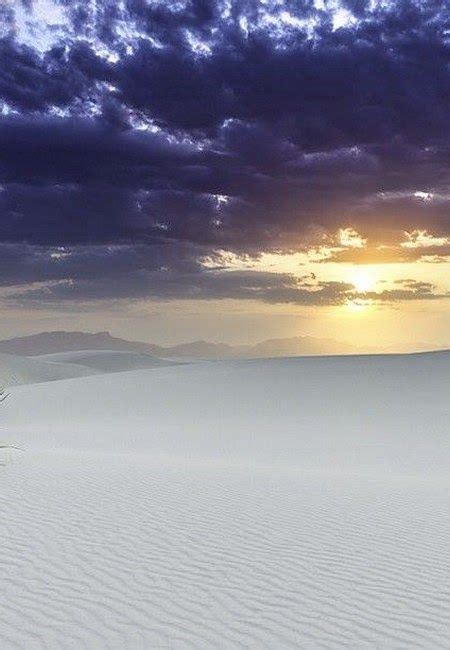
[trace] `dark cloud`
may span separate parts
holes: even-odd
[[[64,53],[65,47],[54,47],[47,52],[44,57],[39,56],[31,47],[19,44],[14,40],[8,37],[0,40],[0,97],[9,104],[25,112],[34,111],[45,111],[53,107],[61,108],[66,107],[77,98],[82,96],[86,89],[86,80],[81,72],[74,66],[69,65]]]
[[[390,303],[413,300],[431,300],[450,297],[450,294],[439,293],[431,283],[408,279],[396,281],[392,288],[360,293],[351,283],[332,281],[318,281],[314,274],[299,277],[289,273],[266,272],[251,270],[225,270],[218,264],[212,268],[203,266],[199,260],[199,250],[193,245],[113,246],[44,247],[12,244],[0,246],[0,287],[8,290],[4,295],[4,300],[16,304],[30,304],[43,307],[73,301],[77,302],[122,299],[134,300],[149,298],[166,300],[183,299],[197,300],[226,299],[256,300],[271,304],[291,304],[307,306],[335,306],[352,302],[369,301],[379,303]]]
[[[415,300],[432,300],[450,297],[450,293],[438,293],[432,283],[410,279],[400,280],[394,283],[401,286],[390,289],[386,289],[380,292],[366,292],[363,299],[372,300],[379,302],[393,302]]]
[[[65,13],[65,24],[34,45],[10,9],[2,9],[7,34],[0,42],[0,98],[4,101],[0,129],[0,243],[23,247],[24,270],[11,263],[18,280],[63,282],[52,289],[53,294],[94,297],[108,294],[100,279],[82,277],[75,266],[99,269],[102,264],[115,265],[112,294],[182,297],[196,291],[199,297],[256,297],[268,301],[332,304],[346,300],[346,288],[329,284],[303,289],[283,276],[245,288],[242,277],[204,270],[198,260],[220,248],[256,256],[263,251],[306,249],[341,227],[353,227],[369,240],[368,250],[336,251],[333,261],[387,261],[393,251],[397,261],[446,254],[435,246],[426,251],[399,247],[402,232],[423,228],[438,236],[450,236],[449,120],[450,116],[450,11],[447,2],[436,0],[396,0],[374,6],[364,0],[343,0],[340,8],[350,13],[351,21],[337,29],[333,9],[318,9],[310,2],[271,2],[200,0],[178,2],[54,0]],[[70,247],[79,251],[60,259],[63,276],[37,258],[56,248]],[[385,299],[427,298],[431,294],[414,287],[401,287]],[[173,258],[186,250],[194,271],[173,267]],[[142,262],[147,257],[172,270],[160,271]],[[89,265],[79,250],[91,250]],[[110,247],[123,251],[111,256]]]

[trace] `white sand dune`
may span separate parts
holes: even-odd
[[[4,407],[2,425],[7,435],[28,449],[12,464],[0,469],[0,548],[2,587],[0,594],[0,648],[133,648],[450,648],[450,517],[449,358],[448,354],[395,357],[363,357],[216,362],[101,375],[14,388],[11,400]]]
[[[161,359],[145,353],[98,350],[84,350],[82,351],[51,354],[31,357],[6,354],[0,353],[0,385],[9,386],[39,383],[106,373],[120,372],[141,369],[148,369],[176,365],[175,361]]]
[[[0,353],[0,385],[8,386],[53,381],[95,374],[95,370],[75,363],[67,363],[59,362],[51,363],[44,359],[28,357],[24,357]]]
[[[118,372],[141,369],[156,368],[175,364],[175,362],[169,360],[161,359],[152,355],[140,352],[121,351],[111,350],[81,350],[83,351],[56,353],[45,355],[41,355],[33,358],[48,362],[54,362],[68,364],[76,364],[92,368],[100,372]]]

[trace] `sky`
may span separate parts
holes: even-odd
[[[116,335],[168,344],[200,338],[246,344],[267,338],[307,335],[331,337],[367,348],[375,345],[403,349],[450,344],[450,9],[447,0],[179,0],[3,0],[0,4],[0,337],[11,337],[50,329],[107,330]]]

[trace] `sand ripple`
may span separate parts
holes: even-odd
[[[334,476],[321,474],[156,461],[143,457],[85,454],[29,454],[16,465],[0,468],[0,620],[0,648],[38,649],[259,648],[450,648],[450,507],[448,483],[403,478],[378,480],[356,476]]]

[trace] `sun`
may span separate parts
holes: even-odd
[[[374,268],[367,266],[355,266],[350,269],[347,278],[349,284],[353,285],[354,290],[359,296],[350,297],[346,303],[346,306],[348,310],[356,314],[364,312],[374,303],[367,294],[375,290],[378,280],[378,273]]]
[[[357,267],[351,274],[349,280],[354,286],[358,293],[366,293],[370,291],[374,290],[377,280],[376,276],[374,272],[371,268],[365,267]]]

